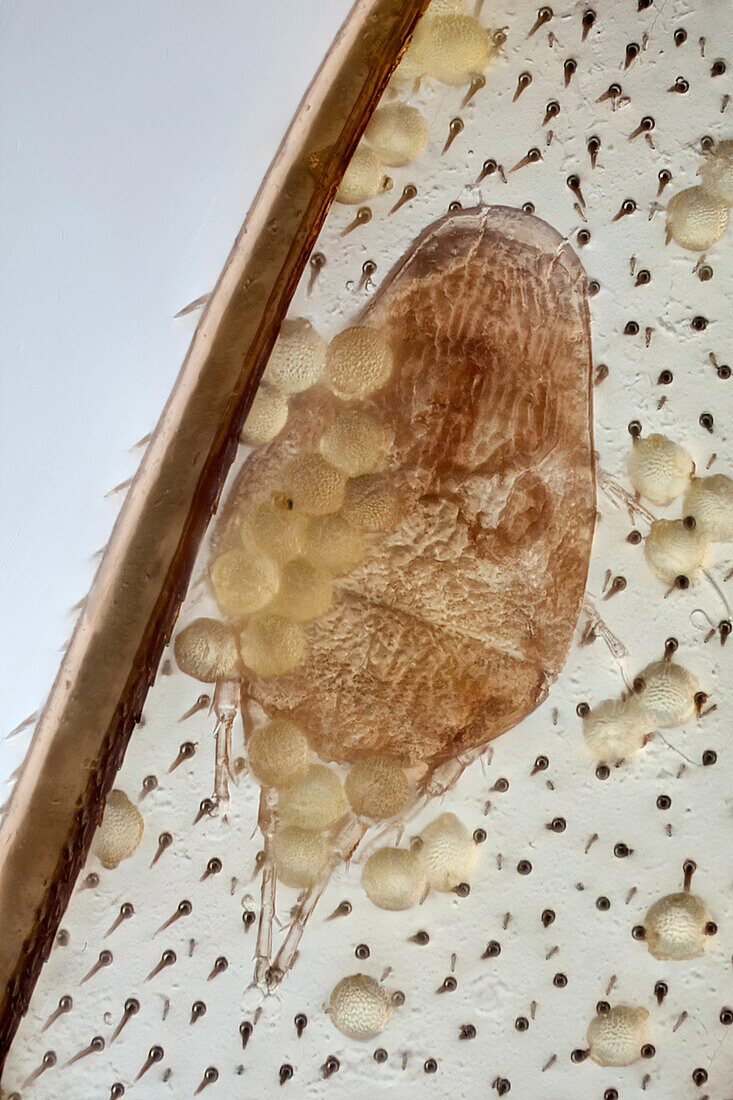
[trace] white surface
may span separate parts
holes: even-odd
[[[242,906],[253,905],[257,789],[247,780],[234,793],[232,823],[210,819],[191,825],[200,799],[210,793],[213,767],[212,718],[204,711],[179,726],[177,722],[202,689],[178,673],[158,678],[117,783],[136,798],[144,775],[155,773],[161,785],[141,803],[147,830],[137,855],[112,872],[102,871],[98,889],[78,889],[63,922],[71,941],[51,954],[11,1055],[5,1085],[17,1089],[50,1048],[59,1059],[23,1097],[105,1097],[115,1079],[142,1098],[190,1096],[210,1064],[221,1074],[205,1097],[278,1096],[278,1066],[287,1061],[296,1069],[282,1096],[490,1097],[496,1077],[507,1077],[518,1100],[599,1100],[610,1087],[627,1098],[730,1100],[733,1071],[733,1030],[719,1023],[719,1009],[733,1001],[731,883],[730,643],[706,642],[703,611],[716,624],[725,612],[713,588],[704,583],[670,596],[644,565],[642,549],[626,542],[630,518],[603,495],[588,591],[628,650],[631,675],[661,653],[666,636],[679,638],[678,661],[695,672],[718,711],[667,732],[602,783],[584,750],[576,704],[620,694],[623,679],[602,641],[574,650],[541,710],[494,744],[493,758],[471,768],[441,805],[489,833],[468,899],[431,895],[419,911],[397,914],[376,911],[360,893],[357,864],[336,874],[303,939],[301,955],[277,997],[266,1000],[250,987],[254,931],[242,932]],[[519,0],[491,17],[509,28],[506,50],[471,107],[461,111],[462,90],[427,86],[418,96],[431,126],[431,148],[424,161],[395,171],[395,190],[374,201],[371,225],[341,238],[354,210],[334,209],[318,245],[328,258],[310,297],[301,287],[293,306],[330,336],[358,312],[371,288],[357,289],[364,259],[377,260],[377,282],[420,230],[456,200],[535,204],[538,214],[569,235],[585,224],[564,181],[571,172],[580,174],[592,243],[578,251],[589,275],[603,285],[591,304],[595,360],[609,364],[609,378],[594,391],[596,443],[603,466],[622,481],[631,418],[686,445],[702,469],[716,452],[714,471],[732,473],[733,380],[719,380],[707,357],[712,350],[725,363],[733,334],[727,291],[733,276],[733,235],[729,234],[707,256],[715,277],[703,284],[693,270],[697,257],[674,246],[664,249],[664,215],[648,219],[662,166],[675,176],[664,197],[695,182],[701,134],[730,138],[733,122],[720,108],[732,78],[710,78],[710,64],[733,40],[733,17],[714,3],[668,3],[637,14],[635,2],[623,1],[623,19],[600,21],[581,46],[580,7],[556,5],[554,48],[544,31],[527,40],[537,3]],[[684,859],[699,863],[692,888],[704,898],[720,927],[704,958],[686,963],[657,963],[629,934],[655,899],[680,888]],[[647,1006],[656,1058],[619,1070],[570,1063],[599,999]],[[364,1046],[342,1039],[323,1014],[323,1003],[338,978],[361,969],[379,978],[389,968],[387,987],[405,991],[406,1003],[380,1038]],[[115,1043],[65,1069],[63,1064],[99,1034],[109,1040],[128,996],[139,996],[143,1007]],[[509,170],[533,145],[542,149],[543,162],[472,186],[486,157],[494,157]],[[183,616],[212,612],[212,600],[201,583],[193,588]],[[75,1009],[42,1035],[40,1028],[63,994],[73,994]],[[387,212],[406,182],[420,187],[419,199],[390,218]],[[631,102],[616,109],[595,99],[616,79]],[[711,573],[723,588],[730,563],[730,546],[717,546]],[[552,97],[563,104],[550,146],[541,120]],[[154,935],[183,897],[193,902],[193,915]],[[601,603],[608,570],[627,577],[627,590]],[[135,903],[135,916],[106,940],[104,935],[125,900]],[[79,987],[103,947],[113,951],[114,965]],[[647,113],[655,117],[654,145],[628,136]],[[154,1042],[165,1049],[164,1061],[132,1085]],[[194,759],[167,773],[184,738],[199,742]],[[167,947],[179,954],[175,965],[146,984],[146,977]],[[647,33],[647,50],[624,72],[624,47]],[[467,128],[441,157],[449,121],[460,113]],[[603,141],[598,167],[592,172],[584,142],[595,132]],[[326,924],[323,920],[345,896],[354,903],[352,915]],[[173,833],[173,847],[150,869],[160,832]],[[649,286],[634,286],[630,257],[653,273]],[[437,995],[455,952],[458,989]],[[237,1027],[264,1011],[244,1052]],[[339,1073],[324,1083],[320,1068],[331,1053],[342,1061]],[[295,892],[279,891],[278,918],[286,924]],[[513,105],[518,73],[532,70],[534,82]],[[190,1004],[199,997],[209,1006],[204,1019],[189,1025]],[[561,62],[577,56],[579,71],[565,89]],[[666,91],[681,72],[692,85],[687,97]],[[222,874],[198,881],[212,855],[222,859]],[[612,221],[627,196],[639,203],[635,215]],[[708,1085],[696,1090],[690,1075],[698,1065],[710,1073]],[[292,1023],[296,1012],[306,1012],[309,1026],[299,1041]],[[658,979],[669,983],[669,996],[659,1007],[652,992]],[[405,942],[420,927],[432,936],[427,948]],[[503,944],[498,959],[480,959],[490,938]],[[226,973],[206,981],[219,954],[230,960]],[[710,318],[705,333],[694,333],[689,322],[698,312]],[[713,437],[697,421],[704,410],[717,418]],[[551,760],[548,772],[529,774],[540,752]],[[371,1053],[380,1044],[390,1052],[386,1065],[375,1065]],[[555,815],[568,819],[561,835],[544,828]],[[544,930],[539,917],[546,906],[556,911],[556,922]],[[517,1015],[531,1016],[535,1015],[526,1034],[513,1028]],[[689,42],[677,50],[671,33],[682,24]],[[460,1026],[474,1023],[477,1039],[459,1041]],[[705,748],[719,753],[715,767],[700,766]],[[675,372],[671,387],[655,384],[662,368]],[[371,959],[358,963],[353,948],[366,941]],[[668,813],[654,805],[662,792],[673,799]],[[634,850],[626,859],[613,856],[618,841]],[[638,337],[622,334],[632,318],[642,327]],[[523,857],[534,865],[527,877],[515,871]],[[612,900],[608,913],[595,908],[599,894]],[[552,985],[558,971],[569,977],[565,990]],[[439,1062],[434,1077],[422,1069],[431,1056]],[[510,781],[506,792],[491,790],[499,776]],[[699,37],[707,37],[707,58],[700,57]]]
[[[3,396],[0,408],[0,620],[5,624],[0,693],[0,780],[21,761],[31,731],[6,744],[2,737],[44,702],[74,622],[73,606],[87,594],[95,566],[94,554],[105,544],[122,498],[104,494],[133,475],[140,453],[129,449],[154,427],[183,360],[197,315],[174,321],[174,313],[212,287],[262,178],[301,97],[350,7],[350,0],[319,0],[317,9],[298,0],[125,0],[84,0],[70,5],[57,0],[6,1],[0,12],[0,155],[3,164],[2,245],[0,252]]]

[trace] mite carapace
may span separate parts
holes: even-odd
[[[327,351],[322,381],[291,396],[286,426],[247,457],[214,532],[211,576],[222,608],[230,598],[229,578],[249,606],[228,611],[226,672],[217,676],[226,708],[218,718],[231,729],[233,687],[236,682],[252,771],[263,784],[260,821],[265,843],[257,979],[273,987],[292,963],[299,939],[333,865],[350,857],[374,820],[405,821],[426,799],[446,791],[492,739],[512,728],[541,703],[565,662],[584,593],[595,515],[591,401],[591,352],[586,277],[571,247],[547,224],[516,209],[491,207],[453,212],[435,223],[416,241],[354,326],[335,338]],[[289,885],[308,888],[278,954],[273,958],[271,929],[277,873]],[[220,742],[217,794],[226,794],[227,738]],[[351,766],[344,799],[339,778],[327,763]],[[271,532],[291,530],[290,552]]]

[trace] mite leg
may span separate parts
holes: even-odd
[[[269,788],[261,787],[258,818],[258,827],[263,839],[263,857],[259,869],[262,873],[261,892],[261,900],[255,956],[254,984],[264,989],[269,971],[272,952],[273,924],[275,912],[277,876],[273,856],[273,840],[277,799],[276,792]],[[245,748],[253,729],[253,724],[249,711],[249,697],[244,687],[240,698]]]
[[[295,960],[302,935],[312,914],[330,879],[330,874],[323,881],[307,890],[298,907],[288,929],[286,936],[268,973],[267,982],[268,992],[274,992]],[[350,859],[368,829],[367,825],[351,814],[336,836],[332,858],[332,869],[340,863]]]
[[[657,518],[614,478],[599,466],[596,466],[596,474],[598,487],[616,507],[622,506],[627,508],[631,522],[641,519],[650,524]]]
[[[632,682],[628,667],[629,655],[628,651],[621,641],[613,633],[599,614],[591,599],[586,594],[582,603],[582,611],[586,617],[586,621],[581,637],[581,644],[587,644],[594,641],[596,637],[601,637],[609,650],[628,691],[633,691]]]
[[[214,793],[223,817],[226,819],[230,805],[229,774],[232,750],[232,726],[238,710],[239,698],[239,685],[237,681],[226,680],[217,682],[212,708],[216,718],[215,733],[215,774]]]
[[[274,812],[276,804],[276,794],[272,789],[262,788],[260,798],[258,823],[264,844],[264,857],[262,863],[261,904],[259,918],[254,971],[254,984],[263,989],[267,987],[268,975],[272,953],[273,925],[275,910],[277,876],[272,853],[274,826]]]

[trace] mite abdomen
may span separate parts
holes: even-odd
[[[317,451],[320,437],[344,408],[363,408],[394,436],[380,472],[400,500],[400,518],[392,528],[366,537],[368,550],[360,564],[335,581],[331,608],[304,626],[309,652],[299,668],[269,680],[252,677],[248,690],[270,715],[289,714],[306,730],[312,747],[322,758],[348,762],[375,750],[402,756],[408,763],[435,763],[463,749],[482,745],[515,725],[540,702],[564,663],[583,596],[593,531],[594,489],[590,394],[591,352],[585,276],[577,258],[556,232],[540,220],[506,207],[452,213],[429,228],[387,279],[360,321],[386,335],[395,359],[389,382],[366,400],[346,403],[319,386],[297,397],[285,432],[248,459],[233,497],[234,508],[276,492],[280,472],[291,454]]]

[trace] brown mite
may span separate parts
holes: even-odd
[[[334,586],[332,606],[305,626],[306,656],[295,670],[267,678],[244,670],[241,697],[245,729],[252,728],[247,709],[252,700],[270,717],[290,718],[307,732],[310,746],[324,762],[353,763],[375,751],[397,757],[420,770],[417,802],[448,789],[491,740],[515,726],[542,702],[565,661],[583,596],[593,531],[595,502],[591,417],[591,362],[587,281],[576,255],[555,230],[537,218],[506,207],[454,211],[427,228],[384,281],[358,322],[379,330],[391,345],[395,366],[389,381],[361,405],[374,418],[390,425],[395,441],[382,477],[401,505],[396,526],[368,545],[364,561]],[[217,553],[232,539],[236,517],[253,502],[277,493],[283,465],[294,453],[313,452],[343,404],[322,386],[299,395],[298,410],[278,436],[248,457],[225,505],[215,538]],[[275,986],[292,963],[304,927],[324,887],[320,883],[306,892],[275,961],[268,961],[271,931],[261,931],[257,975]],[[334,846],[334,859],[350,857],[368,827],[353,815],[344,818]],[[263,878],[263,921],[272,920],[275,883],[269,854]],[[273,823],[264,800],[260,819],[269,852]],[[422,550],[439,542],[457,547],[447,558]]]

